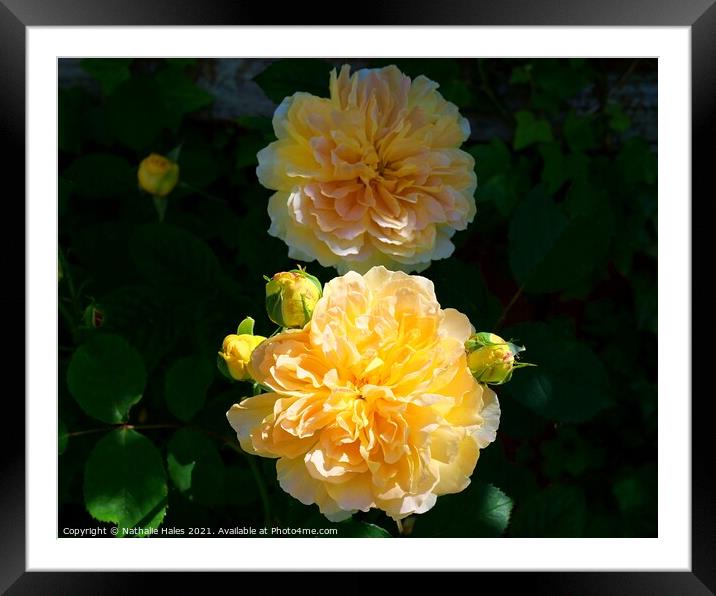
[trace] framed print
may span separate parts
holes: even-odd
[[[6,437],[3,587],[15,593],[54,588],[110,591],[117,571],[409,571],[414,570],[558,572],[485,575],[496,582],[537,582],[545,593],[707,592],[713,588],[713,514],[703,400],[691,399],[691,193],[705,183],[706,151],[696,147],[713,130],[715,9],[706,2],[654,10],[634,2],[596,11],[585,6],[566,15],[546,1],[539,15],[450,4],[401,17],[376,13],[363,23],[317,25],[290,10],[272,19],[243,5],[156,7],[141,15],[96,3],[79,13],[60,3],[6,3],[1,7],[6,91],[3,123],[9,187],[26,196],[25,360],[26,402],[20,431]]]

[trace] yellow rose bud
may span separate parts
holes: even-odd
[[[503,384],[510,380],[514,369],[525,365],[515,363],[515,358],[519,352],[523,351],[525,348],[506,341],[495,334],[484,332],[480,332],[472,335],[465,343],[468,367],[477,381],[490,384]]]
[[[165,197],[172,191],[178,182],[179,174],[179,165],[163,156],[153,153],[143,160],[140,164],[138,171],[138,179],[140,187],[145,191],[153,195],[160,197]]]
[[[223,341],[222,350],[219,355],[224,361],[231,377],[236,380],[248,380],[251,378],[248,372],[248,364],[254,349],[267,338],[261,336],[245,334],[240,335],[230,334]]]
[[[300,269],[275,274],[266,285],[266,307],[269,318],[278,325],[285,328],[301,328],[310,321],[316,304],[322,295],[322,287],[317,278]]]

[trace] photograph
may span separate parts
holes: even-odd
[[[527,538],[659,538],[658,423],[657,394],[657,256],[660,57],[390,57],[343,58],[189,57],[58,57],[57,61],[57,395],[45,395],[48,411],[57,411],[57,538]]]

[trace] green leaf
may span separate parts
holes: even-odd
[[[175,362],[167,372],[165,383],[165,396],[168,408],[173,415],[183,421],[189,421],[201,408],[206,398],[206,393],[213,379],[213,365],[201,356],[190,356]]]
[[[510,265],[517,281],[523,285],[539,274],[543,263],[553,250],[564,233],[568,226],[568,221],[562,211],[552,199],[546,195],[541,187],[536,187],[518,208],[510,225],[509,236]]]
[[[519,504],[515,509],[509,533],[511,537],[544,538],[571,537],[581,537],[584,532],[586,516],[586,504],[584,495],[580,489],[570,486],[554,485],[534,495],[527,500]]]
[[[213,96],[199,87],[180,69],[169,66],[151,75],[136,75],[120,84],[115,91],[108,99],[106,106],[107,125],[114,137],[122,144],[138,152],[148,152],[156,150],[156,145],[163,130],[176,131],[185,115],[207,105],[213,101]]]
[[[516,113],[517,126],[516,126],[514,142],[514,149],[519,150],[538,142],[549,142],[553,139],[551,127],[548,121],[543,119],[536,119],[534,115],[528,111],[523,110]]]
[[[127,421],[130,408],[140,400],[145,387],[146,377],[145,369],[140,356],[122,337],[108,334],[93,334],[72,356],[67,375],[68,389],[83,410],[91,416],[106,423],[115,424]]]
[[[452,102],[461,109],[471,106],[473,101],[473,94],[469,86],[464,81],[457,79],[453,79],[441,83],[439,89],[440,94],[448,101]]]
[[[590,201],[588,207],[575,211],[575,217],[569,221],[561,207],[538,186],[530,194],[516,210],[509,229],[509,260],[515,279],[527,292],[540,293],[553,292],[573,286],[591,274],[607,253],[613,230],[613,222],[607,202]]]
[[[592,118],[584,116],[577,116],[574,111],[570,111],[564,123],[564,135],[568,145],[572,150],[578,152],[587,151],[594,148],[597,144],[595,132],[595,124]]]
[[[531,80],[535,83],[535,92],[532,101],[533,108],[553,112],[558,112],[561,106],[585,87],[594,82],[594,74],[590,65],[590,61],[581,60],[547,59],[531,60],[532,70]]]
[[[147,285],[118,286],[97,300],[97,307],[104,315],[102,326],[105,331],[122,335],[141,353],[148,371],[153,369],[162,357],[166,355],[174,346],[181,329],[176,323],[177,314],[173,297]]]
[[[123,82],[130,78],[130,73],[129,67],[132,63],[132,59],[118,58],[87,58],[80,61],[80,66],[94,78],[99,82],[105,95],[109,95]]]
[[[88,154],[80,157],[73,161],[65,171],[63,177],[72,184],[73,189],[78,195],[91,198],[96,197],[124,197],[136,192],[137,184],[136,168],[131,166],[125,159],[114,155],[106,154]]]
[[[526,164],[519,158],[513,165],[511,151],[503,141],[494,137],[489,144],[474,145],[467,150],[475,159],[475,171],[477,176],[478,184],[476,195],[479,211],[481,202],[492,202],[501,214],[505,217],[509,216],[521,193],[525,179],[529,185],[531,176],[529,159]]]
[[[612,492],[618,504],[620,511],[625,514],[637,514],[643,509],[656,504],[658,491],[657,480],[657,470],[655,464],[648,464],[636,470],[629,469],[612,485]]]
[[[106,120],[109,131],[113,137],[123,145],[138,152],[147,153],[152,151],[161,131],[168,126],[169,122],[167,107],[164,101],[163,91],[156,80],[152,77],[144,75],[139,75],[132,77],[118,86],[114,92],[108,99],[106,105]]]
[[[242,320],[237,329],[237,335],[247,334],[252,335],[254,332],[254,328],[255,320],[251,317],[247,317]]]
[[[272,118],[248,115],[238,116],[236,122],[239,126],[249,131],[258,132],[266,141],[275,138],[271,119]]]
[[[130,240],[130,252],[136,268],[145,279],[152,284],[164,287],[190,287],[205,293],[215,288],[221,275],[220,267],[213,253],[207,244],[188,232],[167,224],[149,224],[137,227]]]
[[[488,448],[480,452],[479,462],[475,472],[483,482],[487,482],[508,494],[517,502],[538,491],[536,480],[529,466],[516,464],[507,459],[502,443],[502,438],[507,434],[503,433],[502,422],[507,422],[508,418],[505,414],[503,407],[504,402],[514,403],[513,400],[502,400],[500,405],[503,410],[500,429],[497,441]],[[530,412],[532,419],[537,418]],[[509,435],[512,439],[515,435]]]
[[[69,440],[67,427],[62,420],[59,420],[58,425],[58,452],[60,456],[65,452]]]
[[[476,201],[492,201],[502,217],[510,217],[518,201],[526,194],[532,185],[531,162],[524,156],[520,156],[518,160],[510,166],[505,173],[498,174],[477,187]]]
[[[544,183],[546,192],[552,194],[560,188],[568,178],[568,173],[565,166],[565,161],[559,143],[553,142],[540,145],[539,151],[544,163],[541,180]]]
[[[412,535],[418,537],[496,537],[501,535],[508,525],[513,505],[512,500],[500,490],[489,484],[474,480],[467,489],[454,495],[446,495],[439,497],[434,508],[424,514],[416,516]]]
[[[175,432],[167,446],[167,468],[173,484],[189,500],[204,504],[218,504],[224,502],[224,482],[225,474],[224,465],[218,452],[215,442],[199,432],[185,428]]]
[[[262,72],[253,79],[271,100],[277,103],[281,103],[283,99],[292,95],[297,92],[308,93],[321,97],[329,97],[329,78],[330,72],[334,67],[328,62],[318,59],[283,59],[272,63]]]
[[[136,431],[121,427],[109,433],[96,444],[86,463],[84,482],[84,497],[87,510],[91,516],[100,521],[115,523],[119,530],[118,536],[122,538],[124,529],[138,528],[149,529],[158,527],[164,518],[167,504],[167,489],[166,476],[160,453],[151,441]]]
[[[467,150],[475,159],[475,170],[478,176],[478,185],[498,175],[507,173],[511,163],[511,154],[509,149],[503,141],[497,138],[493,138],[489,144],[474,145]]]
[[[543,462],[543,467],[545,475],[552,478],[557,478],[565,474],[575,477],[583,475],[587,469],[598,467],[603,464],[605,455],[604,448],[584,439],[576,427],[569,425],[560,425],[557,430],[557,436],[543,443],[540,448]]]
[[[272,139],[267,140],[263,134],[255,133],[247,133],[242,135],[237,147],[235,165],[238,169],[248,167],[255,168],[258,164],[257,153],[271,142]]]
[[[605,108],[605,113],[609,118],[609,127],[616,132],[621,133],[627,131],[631,126],[631,120],[627,114],[625,114],[621,106],[616,103],[610,103]]]
[[[155,75],[155,79],[161,90],[161,94],[165,112],[165,122],[170,130],[176,130],[179,126],[184,115],[188,114],[208,105],[214,101],[213,95],[196,85],[182,70],[174,68],[167,68],[160,71]]]
[[[507,329],[504,335],[513,339],[526,347],[524,359],[538,366],[519,370],[513,376],[510,382],[500,389],[510,398],[514,399],[548,420],[563,422],[580,422],[588,420],[611,403],[608,376],[601,362],[587,345],[564,336],[560,336],[558,330],[543,323],[525,323]]]
[[[478,265],[473,263],[468,264],[454,257],[436,262],[431,266],[431,277],[435,284],[437,296],[443,306],[454,308],[467,315],[473,325],[482,328],[488,327],[494,323],[501,314],[502,307],[499,301],[489,290]]]
[[[526,84],[530,82],[531,78],[531,73],[532,67],[531,63],[524,66],[520,66],[513,68],[510,78],[509,82],[512,84]]]
[[[336,534],[323,534],[319,537],[334,538],[392,538],[391,534],[383,528],[375,524],[357,520],[352,517],[341,522],[332,522],[320,513],[316,506],[306,507],[296,500],[291,499],[286,508],[286,516],[284,523],[289,528],[324,529],[338,530]],[[293,537],[301,537],[299,533]]]
[[[632,184],[645,183],[650,185],[655,183],[657,179],[657,157],[655,153],[644,139],[640,137],[634,137],[625,142],[617,158],[617,165],[627,183]]]

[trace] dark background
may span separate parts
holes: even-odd
[[[256,152],[271,140],[270,116],[278,100],[299,90],[326,96],[329,69],[346,61],[154,60],[61,60],[60,65],[59,204],[60,262],[60,439],[59,527],[97,527],[85,507],[97,513],[97,485],[107,500],[123,488],[141,497],[133,511],[142,513],[141,525],[155,525],[166,505],[163,527],[330,526],[315,511],[290,499],[276,486],[273,462],[238,454],[224,412],[251,388],[224,381],[213,367],[220,341],[247,314],[257,319],[257,332],[272,332],[263,312],[263,275],[292,267],[284,243],[268,236],[267,191],[255,180]],[[431,77],[471,122],[472,137],[463,147],[477,158],[477,215],[471,227],[455,236],[457,250],[451,259],[436,262],[422,274],[434,280],[441,305],[465,311],[478,329],[494,331],[527,345],[525,359],[540,366],[518,371],[511,383],[497,389],[503,412],[497,441],[481,453],[471,487],[459,495],[441,497],[433,510],[415,520],[413,536],[657,536],[656,445],[656,60],[453,60],[347,61],[360,67],[396,63],[409,75]],[[165,222],[158,225],[152,199],[136,190],[136,166],[149,152],[167,153],[180,143],[181,184],[170,196]],[[134,381],[141,381],[142,399],[130,409],[128,421],[143,438],[134,452],[96,448],[116,424],[88,415],[85,395],[124,400]],[[341,536],[397,534],[394,523],[375,510],[338,527]],[[115,369],[68,384],[67,371],[78,348],[98,361],[111,361]],[[336,274],[311,263],[309,270],[325,282]],[[125,375],[129,361],[136,375]]]

